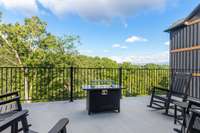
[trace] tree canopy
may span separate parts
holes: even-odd
[[[3,24],[5,23],[0,24],[0,50],[1,54],[0,56],[1,62],[1,66],[54,66],[55,64],[59,66],[63,66],[68,63],[69,57],[78,53],[75,46],[80,43],[79,38],[78,36],[66,35],[59,37],[47,32],[47,24],[36,16],[33,17],[25,19],[23,24],[18,23],[12,24]]]

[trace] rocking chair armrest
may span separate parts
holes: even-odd
[[[159,90],[167,92],[169,92],[169,89],[162,87],[158,86],[154,86],[153,88],[154,92],[155,90]]]
[[[5,98],[13,95],[18,96],[18,91],[14,91],[16,92],[12,92],[0,95],[0,98]]]
[[[64,118],[60,120],[54,125],[54,127],[47,133],[58,133],[63,132],[64,133],[66,130],[66,126],[69,122],[69,119],[68,118]]]

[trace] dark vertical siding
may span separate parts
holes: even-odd
[[[187,39],[186,47],[189,47],[190,41],[190,37],[189,39],[190,35],[190,27],[188,25],[187,30],[187,37],[186,35]]]
[[[183,42],[183,46],[181,47],[185,48],[188,46],[186,46],[187,42],[187,28],[185,26],[184,28],[183,31],[184,29]]]
[[[197,50],[197,71],[198,71],[198,73],[200,73],[200,50]],[[198,90],[198,97],[200,97],[200,77],[197,78],[197,90]],[[199,45],[200,45],[200,42]],[[199,38],[199,37],[198,37]],[[199,40],[200,40],[200,39]]]
[[[193,36],[194,40],[194,46],[198,45],[197,40],[198,42],[197,37],[198,39],[197,34],[198,28],[198,24],[195,24],[194,27],[194,34],[193,32],[194,38]]]
[[[200,45],[200,23],[196,24],[195,24],[181,28],[171,32],[170,35],[170,49],[173,50],[177,49],[194,47],[195,46]],[[196,50],[177,52],[171,53],[170,58],[170,67],[176,71],[182,71],[194,73],[200,73],[200,49]],[[190,90],[190,95],[197,98],[200,98],[200,77],[196,76],[197,77],[194,76],[191,81]]]

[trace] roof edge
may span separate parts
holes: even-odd
[[[168,29],[164,30],[164,32],[170,32],[170,31],[180,27],[182,26],[186,26],[188,24],[186,24],[188,20],[190,20],[197,12],[198,11],[200,10],[200,3],[187,17],[181,20],[179,20],[172,24]]]

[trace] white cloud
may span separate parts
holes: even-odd
[[[155,54],[139,55],[125,56],[111,56],[110,58],[118,62],[119,63],[126,62],[130,62],[136,64],[141,64],[154,63],[158,64],[169,63],[169,52],[168,51],[164,52]]]
[[[166,43],[165,41],[165,45],[169,46],[170,44],[170,42],[168,40]]]
[[[114,44],[113,43],[112,48],[118,48],[127,49],[129,47],[118,44]]]
[[[37,13],[38,11],[38,6],[36,0],[0,0],[0,5],[5,7],[6,9],[11,10],[19,11],[27,15],[31,15]]]
[[[163,7],[164,7],[166,0],[142,0],[138,1],[134,0],[124,0],[126,1],[120,0],[37,0],[46,8],[47,8],[55,14],[58,15],[62,15],[70,13],[78,15],[89,20],[96,21],[109,21],[113,18],[119,17],[120,18],[125,18],[134,15],[137,11],[145,9],[159,9]]]
[[[123,18],[134,15],[137,11],[145,9],[158,9],[163,8],[166,2],[166,0],[142,0],[138,1],[134,0],[124,0],[126,1],[120,0],[37,0],[46,8],[47,8],[55,14],[57,15],[61,15],[70,13],[79,15],[81,17],[89,19],[87,20],[98,21],[110,21],[111,19],[116,17]]]
[[[3,3],[4,6],[9,9],[16,9],[24,12],[25,13],[36,12],[39,7],[38,3],[41,5],[45,8],[49,10],[54,14],[58,16],[66,15],[67,14],[74,14],[86,19],[94,21],[99,21],[106,22],[110,21],[114,18],[118,18],[126,20],[127,17],[135,15],[138,11],[146,9],[162,9],[165,5],[167,0],[139,0],[141,1],[135,0],[83,0],[0,0],[0,3]]]
[[[141,42],[145,42],[149,41],[145,38],[137,36],[131,36],[129,37],[124,41],[128,43]]]
[[[113,44],[112,47],[115,48],[120,48],[122,46],[119,44]]]

